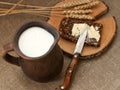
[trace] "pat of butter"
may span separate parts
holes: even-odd
[[[87,34],[88,38],[95,38],[97,42],[98,40],[99,42],[100,37],[99,30],[96,30],[93,25],[89,28],[88,32],[88,36]]]
[[[72,30],[72,36],[77,37],[84,31],[82,30],[89,29],[89,25],[88,25],[84,23],[80,24],[74,24]]]
[[[79,24],[81,23],[77,24],[76,22],[73,26],[72,31],[72,36],[77,37],[81,34],[82,34],[83,30],[88,29],[87,39],[88,38],[93,38],[97,40],[95,41],[99,41],[100,37],[99,30],[98,29],[100,28],[96,27],[92,26],[94,25],[90,26],[87,24],[83,23]]]

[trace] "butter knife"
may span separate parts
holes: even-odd
[[[81,53],[83,49],[84,43],[87,35],[88,27],[87,25],[86,27],[83,31],[79,38],[75,47],[75,49],[73,53],[74,57],[73,55],[73,58],[66,71],[66,73],[63,84],[60,86],[60,89],[63,90],[67,90],[69,87],[71,80],[72,75],[74,70],[75,70],[76,67]]]

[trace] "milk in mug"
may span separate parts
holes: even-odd
[[[40,27],[31,27],[27,29],[20,35],[18,42],[18,45],[21,52],[25,55],[29,57],[39,57],[47,53],[53,44],[54,42],[54,36],[50,33],[44,29]]]

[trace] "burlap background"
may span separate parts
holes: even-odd
[[[114,40],[112,44],[109,49],[100,56],[96,58],[89,60],[80,61],[78,66],[77,69],[76,73],[72,82],[70,90],[120,90],[120,45],[120,30],[119,26],[120,22],[120,1],[118,0],[104,0],[105,2],[109,7],[109,13],[108,13],[103,17],[111,16],[111,15],[115,16],[117,23],[118,26],[116,35]],[[71,59],[69,57],[65,56],[64,57],[64,65],[62,73],[61,72],[60,77],[53,81],[48,83],[38,83],[29,79],[29,78],[24,75],[20,67],[15,66],[10,64],[6,62],[0,57],[0,90],[53,90],[61,83],[62,83],[65,72],[65,70]],[[12,37],[13,37],[17,29],[24,23],[31,20],[36,20],[38,21],[42,19],[43,20],[47,20],[46,18],[38,17],[32,15],[24,14],[18,14],[14,15],[9,15],[0,17],[0,49],[1,49],[3,45],[7,43],[12,41]],[[53,5],[59,1],[60,0],[24,0],[24,2],[23,3],[48,6],[49,5]],[[13,2],[13,1],[17,2],[19,0],[0,0],[3,1],[8,1]]]

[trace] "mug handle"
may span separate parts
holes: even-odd
[[[15,65],[20,66],[19,61],[20,60],[19,57],[15,57],[9,54],[8,53],[8,52],[13,51],[14,51],[13,46],[13,44],[11,43],[9,43],[3,46],[2,54],[2,57],[8,62]]]

